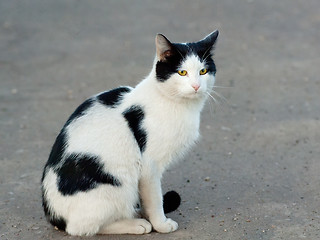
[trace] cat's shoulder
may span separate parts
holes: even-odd
[[[122,102],[124,95],[132,91],[133,89],[132,87],[126,86],[122,86],[111,90],[105,91],[100,93],[95,96],[96,100],[100,103],[107,106],[112,108],[116,108]]]
[[[65,125],[65,127],[67,126],[76,119],[83,116],[87,114],[89,110],[94,108],[98,105],[108,107],[106,108],[112,109],[117,108],[122,102],[125,95],[125,94],[130,93],[133,89],[132,87],[128,86],[120,86],[120,87],[105,91],[99,93],[91,97],[86,100],[76,108],[67,121]]]

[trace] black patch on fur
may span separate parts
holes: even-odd
[[[129,127],[133,134],[137,142],[141,152],[144,152],[146,146],[147,138],[147,134],[145,130],[146,129],[143,129],[141,125],[144,118],[144,112],[140,106],[134,105],[133,105],[122,113],[125,119],[127,120]]]
[[[44,171],[42,180],[43,180],[45,173],[46,168],[55,166],[62,161],[62,156],[65,150],[66,140],[66,135],[64,131],[64,129],[63,128],[57,137],[50,153],[48,160],[46,164],[46,167]]]
[[[171,51],[171,55],[167,57],[165,61],[158,61],[156,65],[156,76],[159,81],[162,82],[166,81],[170,76],[178,71],[178,68],[181,63],[183,58],[185,57],[185,53],[179,53],[175,47],[173,47],[173,49]]]
[[[163,197],[163,205],[164,213],[169,213],[176,210],[179,206],[181,202],[181,199],[178,193],[174,191],[168,191]]]
[[[99,163],[98,157],[94,156],[72,154],[66,158],[64,164],[59,168],[55,170],[58,176],[58,188],[60,192],[64,195],[72,195],[80,191],[87,191],[95,188],[99,184],[109,184],[118,187],[122,185],[119,180],[111,174],[104,172],[103,168],[103,164]]]
[[[94,100],[91,98],[89,99],[88,99],[79,106],[77,108],[72,114],[67,121],[64,127],[68,126],[73,120],[80,117],[84,115],[86,110],[88,110],[93,104]]]
[[[44,195],[44,191],[42,188],[42,203],[45,214],[45,215],[47,219],[52,225],[57,227],[59,229],[65,231],[66,227],[66,222],[64,218],[60,217],[56,217],[55,214],[53,214],[49,208],[48,203]]]
[[[200,61],[204,62],[207,69],[209,73],[216,74],[216,67],[214,62],[212,58],[212,53],[211,49],[207,45],[196,43],[190,43],[184,44],[176,43],[172,43],[172,48],[171,52],[172,54],[168,57],[167,57],[165,61],[158,61],[156,65],[156,76],[158,81],[163,82],[170,78],[171,74],[177,73],[179,67],[185,58],[190,55],[194,54],[199,57]],[[211,48],[213,47],[211,44]]]
[[[126,87],[121,87],[105,92],[101,93],[97,98],[99,102],[109,107],[114,108],[118,105],[119,105],[125,93],[129,93],[131,90],[130,88]]]
[[[65,149],[66,137],[64,132],[63,128],[57,137],[53,146],[48,160],[44,169],[41,181],[42,183],[44,179],[46,174],[46,173],[49,168],[54,167],[60,163]],[[57,227],[59,229],[65,231],[66,227],[66,222],[64,218],[56,216],[50,209],[44,193],[44,189],[42,186],[42,204],[46,218],[52,225]]]
[[[188,50],[187,55],[192,53],[197,55],[201,61],[202,62],[204,62],[207,69],[209,73],[216,74],[216,67],[212,57],[212,50],[211,50],[214,46],[210,44],[208,47],[208,45],[204,45],[197,43],[189,43],[187,44]],[[175,46],[179,49],[184,48],[186,47],[182,44],[175,44]]]
[[[93,99],[88,99],[79,106],[73,113],[69,118],[60,132],[56,139],[51,151],[47,162],[44,171],[42,179],[44,178],[47,167],[51,167],[55,166],[59,163],[61,162],[63,153],[64,153],[66,145],[66,141],[67,135],[66,137],[65,129],[73,120],[82,116],[83,116],[85,111],[91,107],[94,101]]]

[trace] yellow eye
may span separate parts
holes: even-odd
[[[178,70],[178,74],[182,76],[186,76],[187,75],[187,71],[185,70]]]
[[[204,69],[201,69],[199,73],[201,74],[199,75],[203,75],[207,73],[207,69],[206,68],[202,68]]]

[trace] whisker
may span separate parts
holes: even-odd
[[[185,58],[179,50],[179,49],[176,48],[176,49],[182,58],[183,61],[185,61]]]
[[[213,101],[214,104],[215,102],[215,106],[217,106],[220,111],[222,109],[221,102],[219,101],[213,96],[208,92],[206,92],[208,95]],[[210,101],[209,102],[210,104]]]
[[[234,87],[222,86],[215,86],[217,85],[213,86],[213,88],[232,88]]]
[[[222,95],[213,90],[212,89],[212,93],[216,95],[216,96],[222,100],[223,100],[223,102],[229,105],[230,105],[227,99]]]
[[[229,106],[231,105],[227,99],[221,94],[220,94],[213,89],[206,91],[206,95],[207,93],[208,95],[214,104],[212,105],[211,102],[211,101],[208,101],[211,108],[210,109],[210,113],[212,110],[212,106],[213,106],[217,106],[219,110],[220,110],[224,109],[222,107],[223,104],[227,104]],[[213,86],[213,88],[230,88],[232,87],[217,86]]]
[[[201,60],[202,62],[206,60],[209,55],[207,57],[206,55],[210,48],[208,48],[203,55]]]
[[[213,118],[215,110],[214,105],[215,107],[214,103],[211,103],[211,101],[208,101],[210,114]]]
[[[209,53],[206,57],[206,55],[208,52],[209,51],[213,48],[211,47],[209,47],[205,52],[202,57],[202,60],[200,61],[204,62],[210,55]]]
[[[208,92],[206,92],[211,99],[212,99],[214,103],[219,104],[219,103],[216,98],[215,98]]]
[[[209,54],[201,61],[204,62],[205,62],[208,57],[210,57],[210,54]]]

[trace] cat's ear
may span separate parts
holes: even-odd
[[[218,39],[219,32],[220,31],[216,30],[215,31],[206,36],[206,37],[198,42],[198,43],[201,47],[201,48],[205,49],[207,53],[211,53],[211,55],[213,51],[216,43],[217,37]]]
[[[168,57],[172,56],[173,54],[173,46],[171,42],[163,35],[161,34],[157,34],[156,37],[155,42],[156,46],[157,60],[160,61],[166,61]]]

